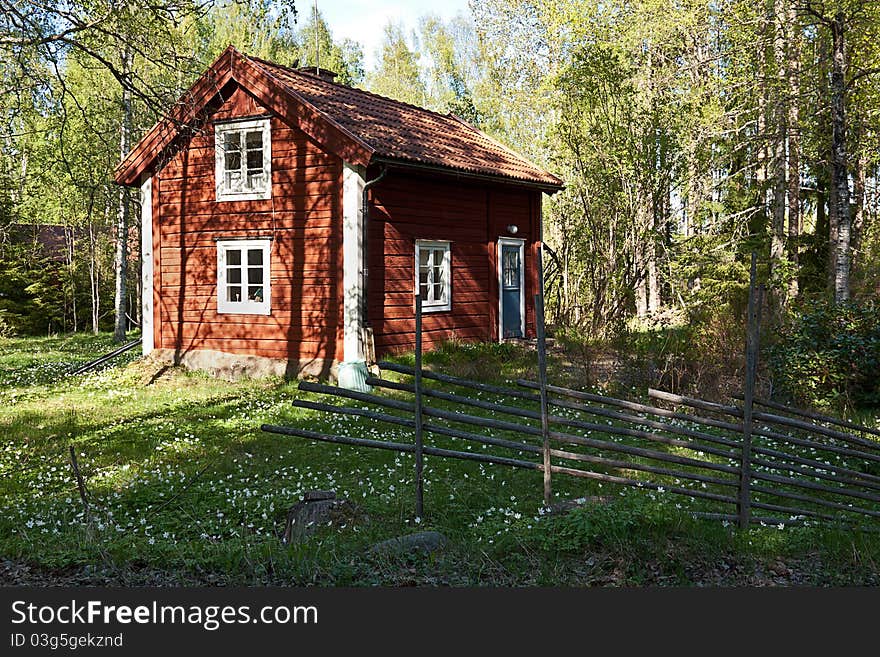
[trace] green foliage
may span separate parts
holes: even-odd
[[[744,359],[745,331],[745,302],[737,293],[729,304],[694,308],[686,317],[667,314],[659,317],[657,322],[632,320],[612,338],[612,342],[622,366],[621,380],[625,385],[639,389],[650,387],[711,399],[720,399],[734,391],[740,392]]]
[[[729,244],[715,235],[694,235],[686,247],[679,250],[679,256],[670,263],[670,272],[689,318],[698,321],[715,312],[725,313],[729,311],[736,317],[744,310],[748,299],[749,269],[747,253],[739,254],[729,248]]]
[[[880,309],[872,299],[863,303],[854,302],[839,304],[822,301],[812,303],[788,314],[777,333],[775,342],[768,351],[770,364],[775,388],[796,403],[813,407],[838,409],[880,405]]]
[[[315,17],[314,12],[309,12],[307,21],[297,33],[299,60],[299,66],[319,66],[337,73],[336,82],[352,86],[362,83],[365,75],[362,49],[359,43],[346,39],[339,42],[334,40],[329,27],[320,12]]]
[[[655,505],[649,505],[638,499],[627,499],[579,507],[560,517],[550,519],[542,526],[539,540],[544,550],[551,552],[559,552],[572,554],[587,552],[598,549],[620,550],[624,546],[631,548],[637,545],[633,540],[635,534],[640,539],[645,538],[639,535],[646,524],[656,520],[658,509]]]
[[[296,12],[292,5],[271,0],[221,0],[209,4],[204,15],[196,15],[191,18],[192,23],[189,27],[189,38],[195,41],[198,54],[198,63],[204,65],[216,58],[227,46],[232,45],[241,51],[251,55],[272,60],[283,65],[293,65],[297,56],[297,37],[295,27]],[[191,72],[196,75],[200,73],[196,68]]]
[[[65,274],[63,265],[48,258],[34,256],[28,249],[20,247],[6,247],[0,257],[0,335],[29,334],[44,334],[48,331],[63,329],[64,303],[65,299],[63,285]]]
[[[409,103],[422,106],[426,104],[427,94],[419,65],[420,56],[417,47],[409,45],[403,26],[398,24],[389,23],[384,27],[383,40],[380,47],[378,68],[367,78],[368,86],[375,93]]]

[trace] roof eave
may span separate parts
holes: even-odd
[[[519,178],[507,175],[476,172],[458,168],[383,156],[374,156],[370,164],[383,164],[387,166],[404,169],[437,173],[457,178],[462,178],[532,188],[549,194],[553,194],[564,189],[564,183],[558,179],[556,183],[531,179]]]

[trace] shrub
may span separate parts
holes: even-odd
[[[648,386],[709,399],[723,399],[729,392],[740,390],[744,353],[744,318],[734,312],[729,305],[723,305],[714,312],[702,311],[690,314],[686,323],[646,326],[634,326],[616,337],[615,345],[622,367],[623,383],[627,386],[643,387]]]
[[[880,405],[880,310],[873,301],[860,304],[853,302],[839,304],[815,302],[788,314],[777,330],[776,339],[768,351],[768,360],[775,388],[796,403],[817,407],[855,407]]]

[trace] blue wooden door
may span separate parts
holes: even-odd
[[[501,244],[501,305],[503,338],[523,337],[522,328],[522,274],[521,247],[517,244]]]

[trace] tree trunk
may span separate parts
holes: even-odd
[[[701,173],[698,158],[697,145],[693,143],[690,147],[691,151],[688,157],[688,178],[689,188],[686,203],[686,213],[685,236],[688,237],[701,233],[700,216],[700,209],[702,205],[702,198],[703,194]]]
[[[94,335],[99,333],[99,311],[100,297],[97,258],[96,238],[92,218],[90,217],[88,226],[89,234],[89,269],[92,331]]]
[[[851,250],[855,254],[857,260],[866,221],[865,214],[865,204],[867,180],[866,179],[866,170],[869,164],[866,155],[863,150],[854,160],[853,173],[853,200],[852,198],[853,213],[851,243]]]
[[[645,273],[645,250],[642,245],[635,244],[635,263],[636,267],[635,278],[636,282],[635,289],[635,295],[636,313],[637,317],[642,318],[646,316],[648,312],[648,288]]]
[[[789,284],[788,295],[789,300],[795,299],[800,291],[798,278],[800,237],[802,230],[802,221],[800,207],[800,127],[799,122],[801,37],[794,0],[788,0],[786,10],[786,23],[789,29],[787,65],[786,75],[788,83],[788,115],[787,119],[788,151],[788,258],[793,268],[793,274]]]
[[[648,312],[651,314],[658,312],[661,306],[659,280],[658,275],[657,250],[657,219],[656,214],[652,209],[650,229],[648,232],[649,238],[646,245],[647,251]]]
[[[784,0],[774,0],[773,41],[773,65],[776,78],[773,89],[772,162],[773,190],[770,261],[771,272],[775,277],[779,275],[779,268],[785,256],[785,224],[787,183],[786,178],[786,149],[787,119],[786,95],[787,87],[785,78],[787,70],[786,57],[785,21],[786,17]],[[780,294],[773,294],[777,302],[783,302]]]
[[[121,187],[117,217],[115,261],[115,298],[114,302],[115,316],[114,341],[122,342],[126,339],[127,325],[126,309],[127,295],[128,253],[128,229],[130,217],[130,191],[128,187]],[[120,129],[120,159],[124,158],[128,153],[130,146],[130,137],[132,118],[132,99],[130,89],[125,85],[122,90],[122,119]],[[127,49],[123,55],[122,66],[123,73],[127,76],[130,72],[131,56]]]
[[[836,252],[834,259],[834,297],[836,304],[849,300],[850,248],[851,232],[850,201],[846,144],[845,81],[846,61],[845,38],[845,16],[841,13],[837,13],[831,22],[832,44],[831,104],[832,114],[832,184],[835,194],[831,215],[837,229]]]
[[[759,28],[760,42],[758,46],[758,57],[757,68],[758,72],[757,107],[756,121],[758,142],[756,156],[755,187],[757,191],[755,199],[755,209],[763,222],[767,218],[767,183],[769,176],[768,120],[768,110],[767,55],[766,40],[769,27],[766,17],[762,14],[759,20]]]
[[[67,243],[68,261],[68,275],[70,279],[71,310],[72,322],[72,329],[75,334],[78,330],[76,294],[76,262],[75,260],[76,248],[74,228],[70,226],[65,226],[64,230]]]

